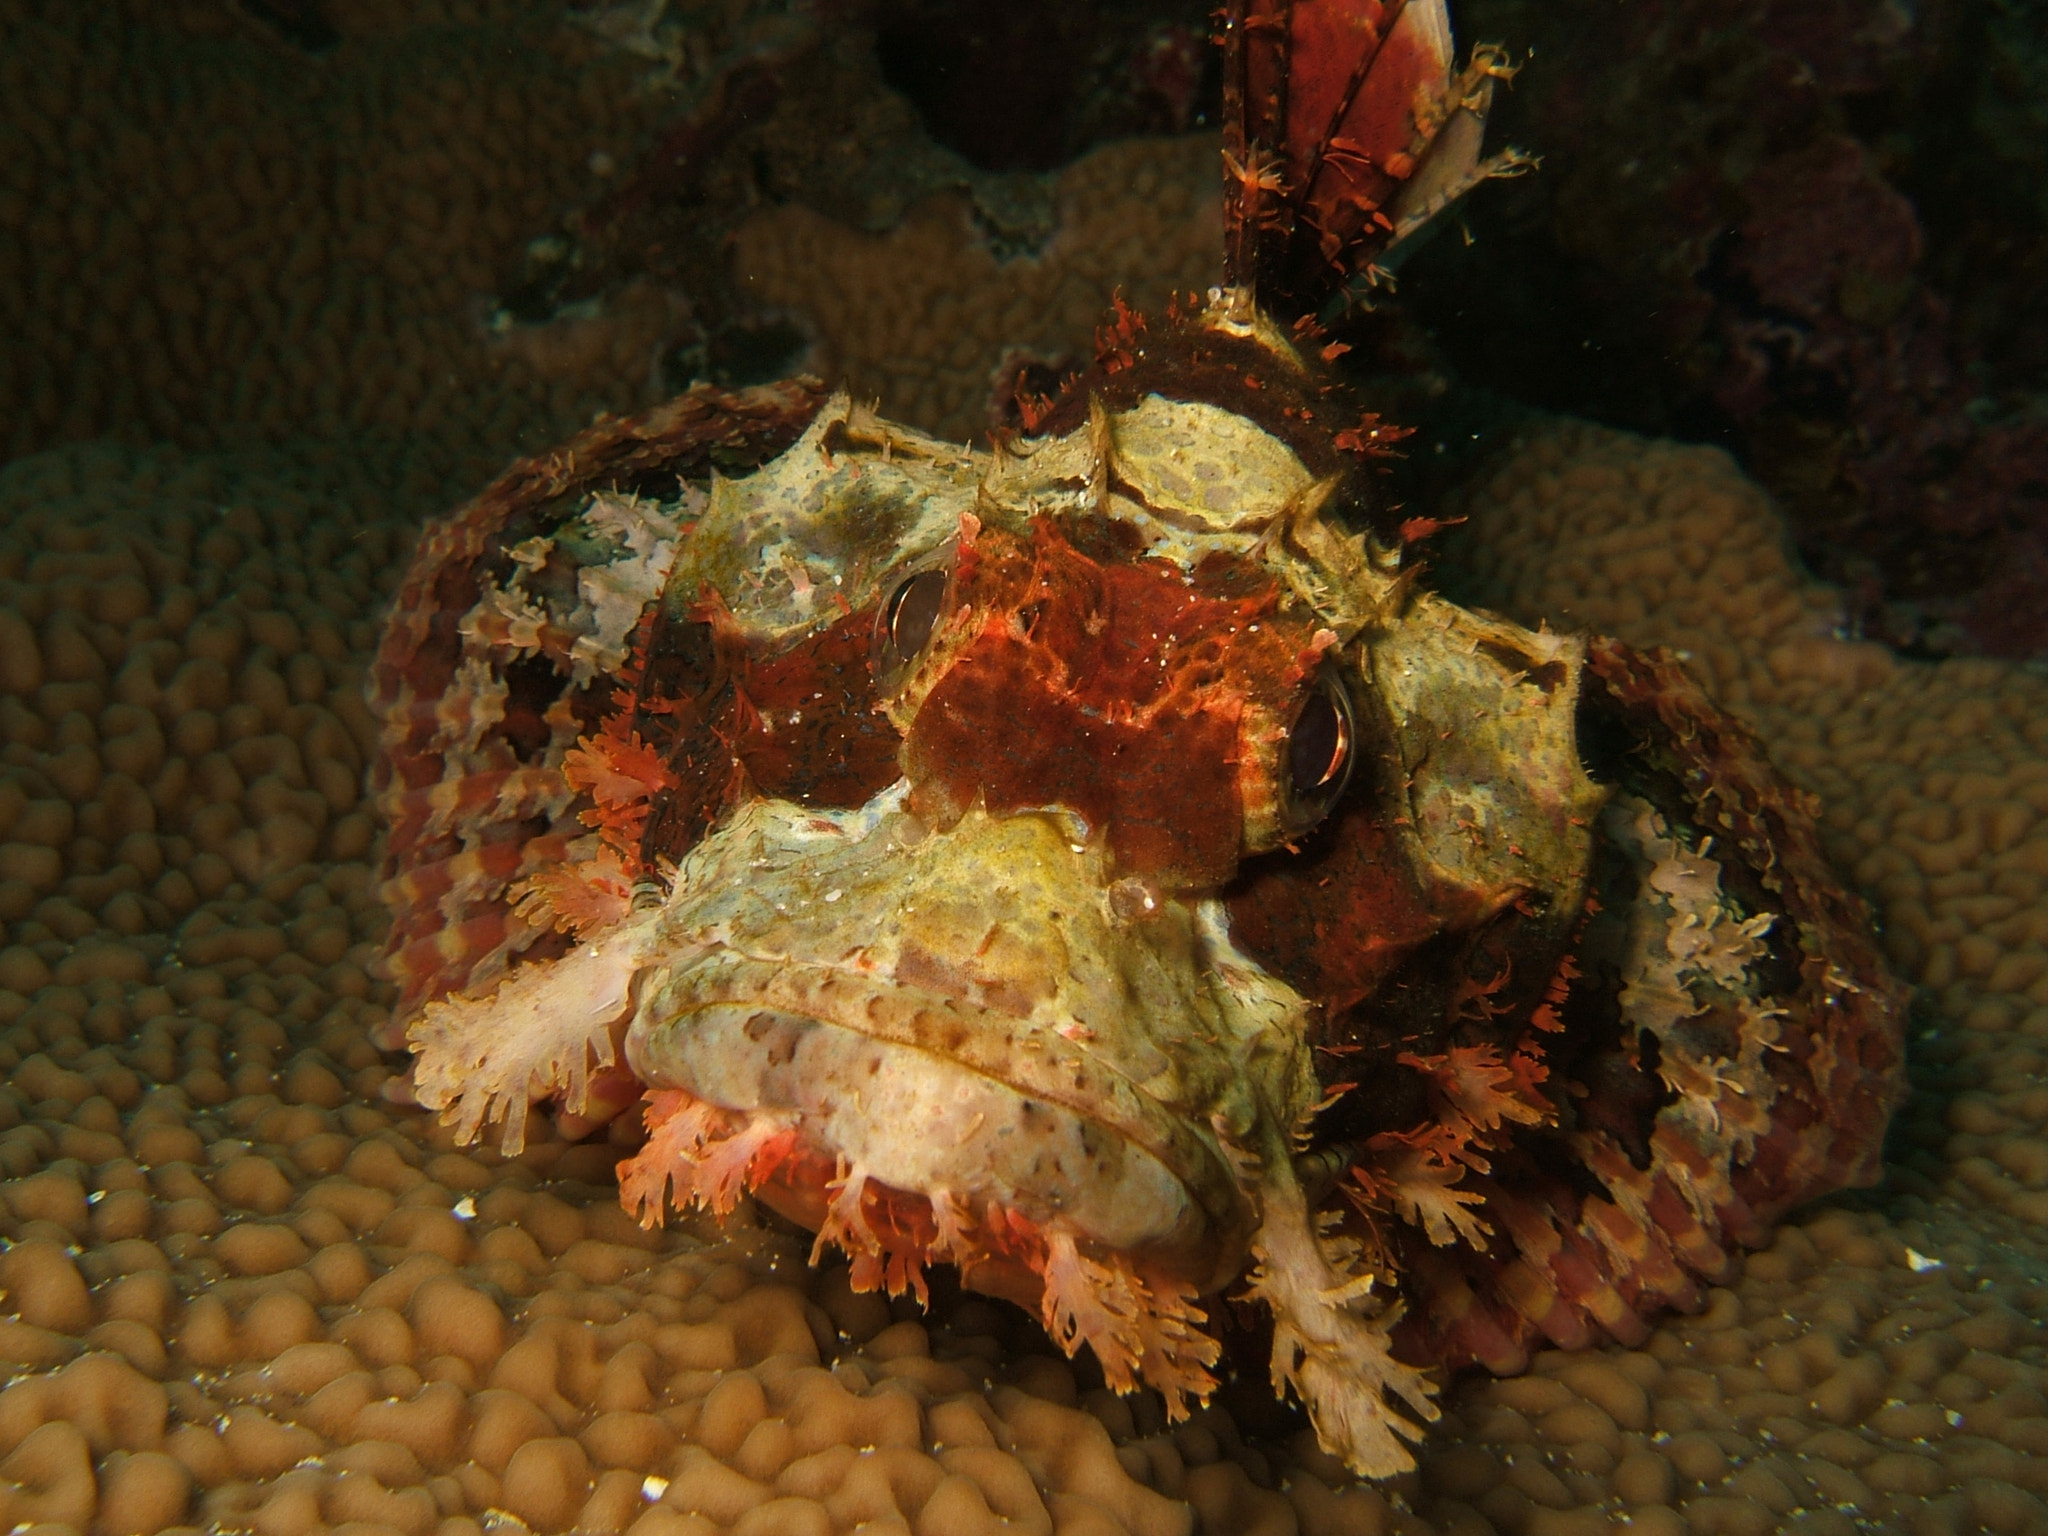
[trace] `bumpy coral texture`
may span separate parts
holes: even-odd
[[[203,447],[304,435],[349,442],[404,466],[407,489],[453,502],[498,469],[510,447],[540,450],[587,423],[596,409],[625,410],[659,399],[662,355],[691,329],[692,304],[727,280],[709,271],[630,275],[588,303],[544,321],[492,322],[495,299],[521,282],[526,244],[557,230],[570,210],[603,205],[689,98],[651,83],[658,65],[600,37],[631,34],[631,6],[568,7],[539,0],[352,1],[327,5],[341,42],[329,57],[308,58],[233,5],[204,0],[78,6],[56,0],[0,0],[0,138],[0,328],[0,449],[12,455],[101,434]],[[993,374],[1013,346],[1050,358],[1085,354],[1101,302],[1120,283],[1145,307],[1215,280],[1220,236],[1213,136],[1108,145],[1057,174],[1054,235],[1036,252],[993,250],[963,194],[928,200],[887,233],[861,236],[802,206],[768,207],[747,221],[732,248],[731,280],[756,303],[792,314],[823,343],[817,361],[881,397],[887,415],[958,437],[983,427]]]
[[[888,234],[863,234],[797,205],[764,211],[740,226],[733,243],[735,280],[759,301],[796,312],[815,328],[823,345],[820,365],[858,391],[878,396],[882,415],[962,441],[985,429],[1000,367],[1018,348],[1048,362],[1085,360],[1106,297],[1120,283],[1134,308],[1157,311],[1175,292],[1202,291],[1218,279],[1222,211],[1215,191],[1216,141],[1202,136],[1106,145],[1064,169],[1054,182],[1059,229],[1041,251],[1002,257],[977,230],[966,198],[944,195],[919,204]]]
[[[1930,991],[1922,1086],[1884,1211],[1840,1208],[1797,1219],[1695,1318],[1666,1324],[1639,1350],[1540,1355],[1526,1377],[1454,1390],[1411,1478],[1357,1489],[1287,1421],[1248,1417],[1265,1384],[1169,1433],[1153,1397],[1112,1398],[1011,1308],[941,1295],[931,1317],[849,1292],[843,1267],[808,1272],[802,1242],[750,1222],[649,1236],[620,1212],[610,1173],[624,1143],[569,1144],[538,1124],[520,1158],[456,1154],[428,1118],[381,1100],[388,1065],[368,1043],[386,995],[362,970],[382,927],[357,776],[372,741],[359,690],[379,604],[407,554],[378,486],[269,459],[65,449],[0,470],[4,597],[0,999],[0,1228],[0,1344],[13,1376],[0,1395],[0,1516],[55,1531],[354,1528],[465,1536],[488,1529],[690,1532],[929,1531],[1352,1532],[1654,1530],[2048,1529],[2048,1414],[2039,1329],[2048,1154],[2043,1068],[2048,688],[2036,674],[1985,662],[1923,666],[1830,638],[1836,599],[1789,568],[1771,507],[1720,455],[1569,425],[1537,430],[1462,498],[1464,597],[1679,645],[1826,801],[1836,855],[1879,905],[1895,961]]]
[[[635,87],[645,66],[572,24],[562,8],[523,0],[328,4],[341,45],[324,59],[302,54],[234,5],[207,3],[75,5],[59,0],[3,0],[0,19],[0,272],[0,448],[11,454],[101,434],[205,446],[306,434],[377,443],[380,455],[406,461],[415,486],[470,485],[501,463],[508,441],[538,449],[603,409],[646,402],[669,313],[658,295],[638,290],[590,317],[490,335],[484,298],[516,275],[519,246],[605,184],[590,168],[593,153],[625,161],[668,103]]]

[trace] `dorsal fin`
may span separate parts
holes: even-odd
[[[1358,274],[1374,279],[1391,253],[1478,181],[1526,168],[1530,160],[1513,149],[1481,161],[1480,142],[1495,80],[1511,73],[1499,48],[1480,47],[1461,71],[1456,64],[1445,0],[1233,0],[1224,14],[1224,136],[1225,282],[1282,318],[1309,314]]]

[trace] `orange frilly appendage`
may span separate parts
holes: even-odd
[[[649,1135],[642,1149],[617,1167],[622,1206],[649,1231],[661,1224],[668,1203],[681,1210],[699,1206],[720,1217],[730,1214],[743,1194],[768,1178],[796,1149],[796,1132],[778,1130],[768,1117],[742,1115],[698,1099],[682,1090],[654,1090],[645,1095],[644,1115]]]
[[[815,1230],[814,1263],[829,1244],[843,1248],[851,1261],[851,1289],[929,1297],[923,1269],[927,1262],[953,1262],[969,1286],[1037,1309],[1049,1334],[1071,1355],[1085,1342],[1095,1353],[1110,1387],[1121,1392],[1147,1385],[1161,1391],[1171,1420],[1186,1417],[1189,1397],[1204,1402],[1217,1384],[1211,1370],[1221,1355],[1192,1286],[1119,1253],[1086,1251],[1071,1232],[1042,1227],[1013,1209],[989,1201],[976,1211],[949,1189],[920,1194],[883,1184],[858,1166],[824,1154],[770,1116],[716,1107],[681,1090],[661,1089],[646,1094],[647,1143],[618,1169],[622,1204],[647,1228],[661,1224],[668,1204],[727,1215],[746,1191]]]
[[[617,852],[606,846],[588,859],[558,864],[539,870],[511,887],[515,915],[537,928],[552,929],[580,938],[624,920],[632,911],[634,876]]]
[[[1052,1337],[1071,1356],[1084,1341],[1092,1348],[1112,1389],[1125,1393],[1144,1383],[1160,1391],[1172,1420],[1185,1416],[1187,1395],[1204,1402],[1217,1383],[1209,1371],[1221,1354],[1217,1341],[1202,1329],[1207,1315],[1196,1303],[1195,1288],[1170,1277],[1143,1274],[1115,1253],[1102,1262],[1083,1254],[1070,1234],[1054,1231],[1043,1235],[1041,1314]]]
[[[632,911],[635,882],[650,873],[640,855],[640,841],[656,797],[675,786],[675,779],[659,755],[630,730],[630,713],[622,710],[566,753],[562,773],[570,787],[590,801],[578,818],[597,833],[595,852],[538,870],[508,888],[515,916],[538,929],[565,932],[579,939],[622,922]],[[580,839],[579,846],[586,849],[592,839]]]
[[[1464,1185],[1467,1172],[1484,1175],[1491,1171],[1490,1157],[1509,1140],[1509,1126],[1552,1124],[1556,1114],[1540,1088],[1548,1076],[1535,1035],[1527,1035],[1506,1057],[1493,1043],[1456,1047],[1441,1055],[1400,1054],[1396,1061],[1425,1077],[1433,1117],[1404,1131],[1383,1132],[1369,1138],[1344,1190],[1374,1236],[1375,1257],[1383,1256],[1386,1244],[1379,1225],[1389,1216],[1422,1228],[1430,1244],[1440,1247],[1458,1243],[1484,1251],[1495,1228],[1480,1215],[1488,1197]]]
[[[638,864],[639,844],[656,796],[676,787],[676,780],[659,753],[632,730],[630,709],[626,708],[606,720],[601,730],[585,736],[564,755],[563,776],[572,789],[591,798],[591,805],[580,813],[580,819],[598,832],[604,843],[632,865]]]

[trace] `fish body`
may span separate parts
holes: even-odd
[[[1035,1310],[1065,1349],[1091,1348],[1112,1387],[1157,1387],[1175,1415],[1216,1385],[1215,1298],[1235,1287],[1271,1314],[1273,1382],[1304,1400],[1327,1447],[1370,1477],[1409,1467],[1444,1367],[1518,1368],[1534,1345],[1640,1339],[1657,1309],[1687,1305],[1788,1207],[1875,1174],[1879,1140],[1900,1091],[1900,992],[1819,854],[1809,805],[1668,658],[1462,610],[1419,582],[1414,546],[1375,500],[1372,464],[1400,436],[1355,403],[1297,315],[1337,292],[1485,169],[1476,134],[1442,149],[1460,113],[1481,118],[1494,64],[1453,72],[1440,7],[1321,6],[1230,18],[1226,284],[1150,323],[1117,306],[1090,368],[983,451],[939,443],[803,380],[740,393],[703,389],[520,466],[425,538],[376,664],[394,973],[418,1097],[459,1129],[518,1148],[532,1102],[587,1116],[638,1093],[648,1139],[619,1169],[622,1199],[642,1219],[756,1197],[849,1254],[856,1287],[922,1292],[930,1264]],[[1309,39],[1350,29],[1360,50],[1334,86],[1327,39],[1288,116],[1274,29]],[[1406,61],[1386,94],[1367,90],[1376,57]]]

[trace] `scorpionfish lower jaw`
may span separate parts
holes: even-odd
[[[920,1289],[919,1263],[954,1262],[977,1288],[1043,1304],[1051,1267],[1090,1263],[1118,1282],[1191,1297],[1217,1290],[1244,1269],[1258,1221],[1256,1181],[1244,1172],[1312,1107],[1303,1000],[1229,947],[1218,907],[1161,896],[1148,908],[1113,899],[1102,848],[1061,812],[966,813],[940,831],[905,813],[900,783],[852,812],[821,811],[770,798],[749,802],[687,854],[665,899],[546,968],[518,972],[488,997],[434,1004],[414,1031],[421,1099],[471,1127],[522,1116],[531,1081],[563,1080],[553,1064],[591,1052],[600,1068],[620,1060],[649,1091],[649,1142],[622,1171],[622,1191],[649,1223],[669,1204],[725,1210],[750,1190],[874,1266],[876,1283]]]
[[[1072,1106],[959,1066],[940,1054],[798,1013],[737,1003],[714,1003],[665,1016],[659,1037],[628,1053],[641,1079],[786,1128],[827,1159],[897,1190],[931,1196],[941,1191],[979,1206],[993,1203],[1098,1245],[1145,1255],[1178,1271],[1215,1264],[1216,1225],[1168,1164],[1117,1127]],[[968,1011],[920,1000],[913,1010],[886,1011],[951,1035],[980,1025]],[[1070,1060],[1073,1077],[1086,1084],[1088,1065]]]
[[[643,980],[624,1053],[638,1079],[788,1127],[816,1152],[897,1190],[1003,1208],[1036,1224],[1162,1267],[1208,1290],[1241,1266],[1254,1219],[1219,1137],[1263,1117],[1250,1049],[1277,1043],[1234,1017],[1242,1007],[1220,982],[1195,910],[1169,901],[1133,924],[1107,898],[1100,853],[1066,816],[971,812],[942,832],[893,811],[896,790],[856,814],[822,814],[770,800],[748,807],[686,859],[661,922],[676,937]],[[1236,1037],[1245,1049],[1217,1054],[1210,1042]],[[1280,1014],[1293,1034],[1297,1045],[1302,1008]]]

